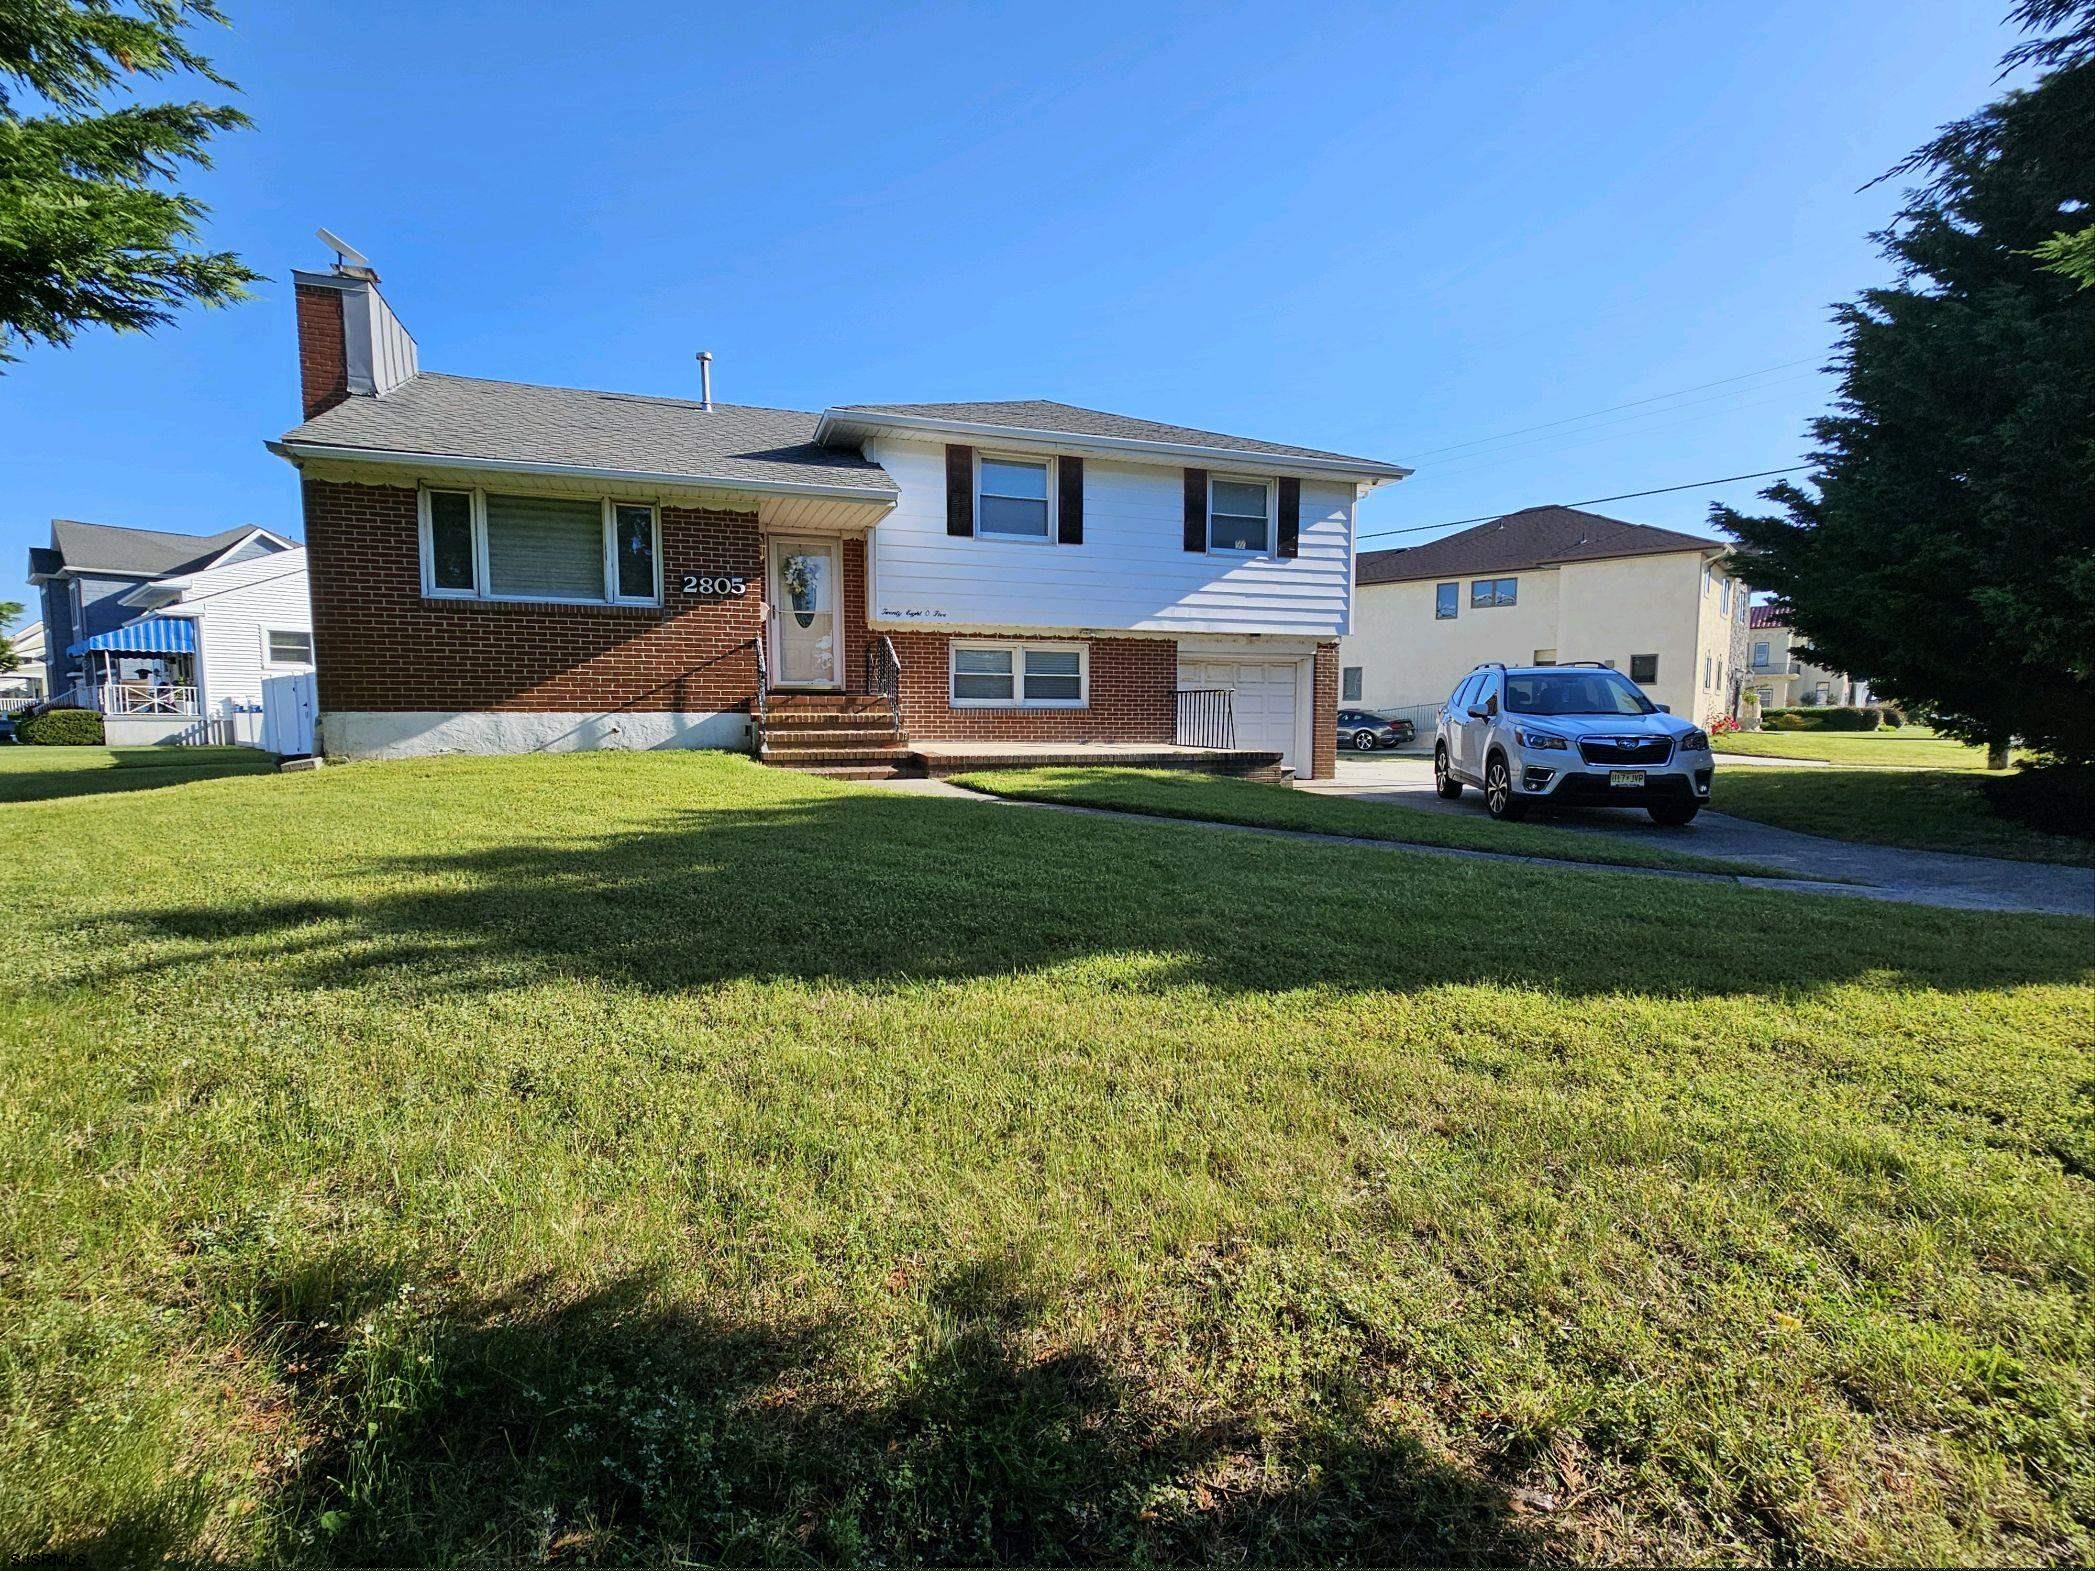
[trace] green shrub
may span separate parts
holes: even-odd
[[[1892,728],[1902,728],[1906,723],[1906,718],[1900,710],[1887,706],[1880,706],[1877,711],[1881,719],[1883,725]]]
[[[35,745],[78,746],[99,746],[104,744],[104,729],[102,717],[97,711],[74,708],[56,708],[17,722],[17,735],[22,742]]]
[[[1785,730],[1840,731],[1865,731],[1877,729],[1881,722],[1880,712],[1876,709],[1841,706],[1822,706],[1796,709],[1774,709],[1766,711],[1764,721],[1772,726],[1779,717],[1787,717],[1797,723],[1778,727]],[[1806,705],[1811,703],[1810,695],[1806,695]]]
[[[1786,731],[1802,731],[1809,728],[1805,717],[1792,711],[1770,711],[1763,717],[1763,729]]]
[[[2095,765],[2047,762],[2034,765],[2026,764],[2005,775],[1987,778],[1982,786],[1997,813],[2044,832],[2095,841]],[[2095,846],[2091,846],[2091,859],[2095,859]]]

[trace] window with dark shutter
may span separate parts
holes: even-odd
[[[950,444],[946,446],[947,532],[949,536],[967,537],[974,535],[974,478],[973,449],[968,445]]]
[[[1084,463],[1080,457],[1065,456],[1058,458],[1058,542],[1065,545],[1080,545],[1083,541],[1084,511]]]
[[[1277,555],[1282,558],[1296,558],[1299,553],[1300,510],[1300,480],[1295,478],[1283,477],[1278,480],[1278,510]]]
[[[1189,552],[1205,553],[1207,545],[1208,472],[1203,469],[1188,468],[1184,472],[1184,503],[1183,548]]]

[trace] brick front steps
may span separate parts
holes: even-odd
[[[1110,767],[1192,770],[1270,782],[1284,778],[1279,754],[1270,751],[1201,749],[1167,744],[1103,743],[1027,743],[951,740],[913,742],[897,725],[887,701],[879,695],[792,692],[768,694],[756,757],[763,763],[836,778],[863,779],[928,776],[935,778],[987,768]]]

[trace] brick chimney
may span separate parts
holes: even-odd
[[[329,273],[293,272],[303,418],[310,419],[354,396],[383,396],[418,372],[417,346],[378,291],[378,275],[367,266],[339,264]]]

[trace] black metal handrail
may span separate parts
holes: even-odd
[[[881,634],[866,650],[866,689],[869,693],[884,697],[889,703],[894,731],[899,736],[902,731],[901,706],[901,662],[890,637]]]
[[[1234,749],[1233,691],[1229,689],[1181,689],[1176,694],[1175,744],[1181,746],[1221,749]]]
[[[767,639],[765,630],[761,628],[753,641],[756,673],[754,700],[755,728],[758,734],[757,741],[761,745],[761,736],[766,720],[766,701],[768,678],[766,647]]]

